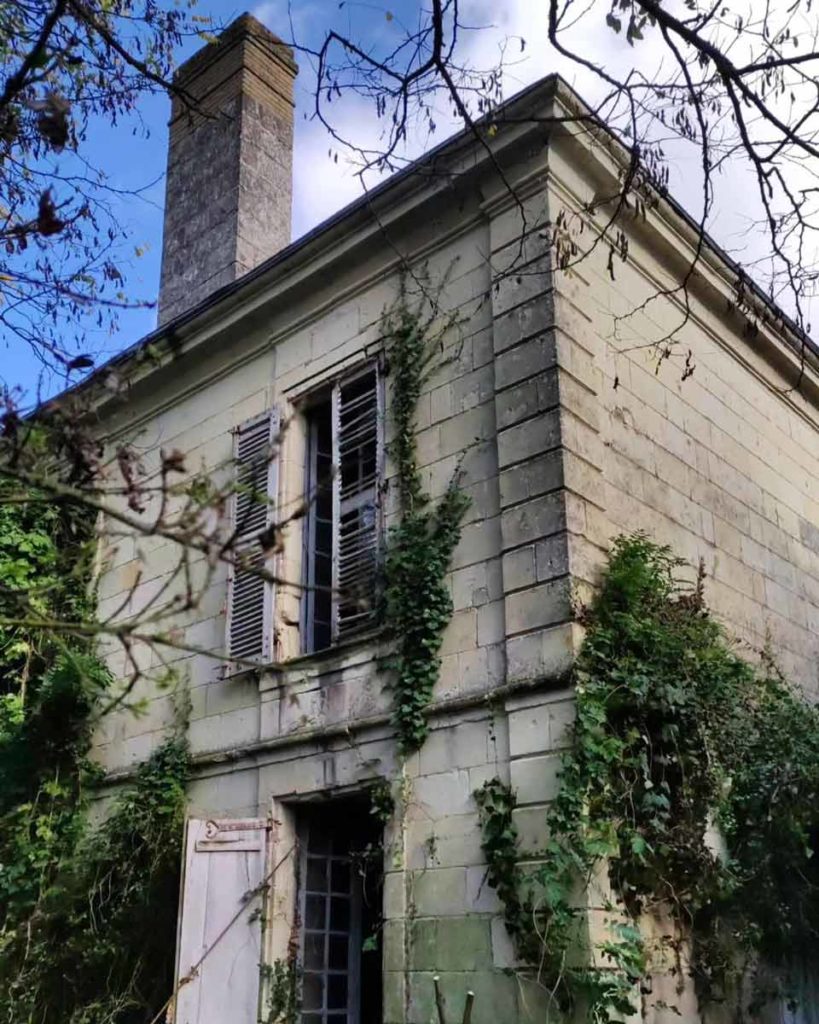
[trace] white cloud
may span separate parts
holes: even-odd
[[[589,103],[596,104],[606,95],[607,87],[593,72],[556,53],[548,41],[548,5],[540,0],[509,0],[501,5],[493,0],[461,0],[461,20],[469,28],[462,31],[454,61],[473,69],[492,69],[504,58],[503,92],[506,97],[551,72],[559,72]],[[294,163],[294,235],[299,236],[363,193],[352,153],[335,143],[313,113],[315,74],[309,58],[300,53],[301,74],[297,83],[297,118]],[[318,43],[334,17],[340,28],[362,45],[375,49],[394,45],[404,31],[397,19],[381,19],[381,12],[373,7],[373,17],[352,21],[353,15],[324,3],[265,0],[253,12],[283,38],[294,32],[296,39]],[[755,185],[746,168],[733,161],[715,179],[715,201],[708,229],[736,258],[750,264],[767,256],[770,248],[764,229],[759,229]],[[622,78],[636,66],[650,80],[668,76],[673,69],[667,49],[656,46],[656,35],[633,47],[607,27],[604,18],[610,4],[593,3],[565,39],[576,53],[598,61],[611,75]],[[378,150],[383,144],[383,128],[367,98],[350,96],[325,108],[338,134],[362,149]],[[699,149],[675,139],[670,131],[666,142],[672,194],[696,217],[702,206],[702,176]],[[401,156],[408,160],[421,154],[425,148],[464,126],[440,94],[436,116],[439,132],[430,140],[422,118],[410,123]],[[366,180],[371,187],[379,178],[373,171]]]

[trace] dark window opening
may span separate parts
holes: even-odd
[[[301,969],[302,987],[301,1024],[381,1024],[383,996],[381,954],[383,862],[381,829],[363,800],[332,802],[305,808],[299,815],[301,860],[300,871]]]
[[[332,641],[333,523],[333,466],[332,403],[329,399],[310,408],[307,415],[308,435],[308,463],[307,476],[309,509],[306,522],[305,545],[305,649],[310,652],[328,647]]]

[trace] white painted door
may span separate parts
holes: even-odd
[[[191,818],[187,823],[185,860],[177,952],[175,1024],[256,1024],[258,1019],[262,938],[262,887],[265,880],[267,821],[259,819],[205,821]]]

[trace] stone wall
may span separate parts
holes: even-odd
[[[390,724],[391,697],[374,660],[384,644],[352,645],[330,655],[302,658],[291,641],[286,668],[259,678],[247,673],[224,678],[218,660],[169,650],[164,656],[190,689],[190,740],[198,764],[189,795],[192,816],[255,817],[275,806],[294,809],[318,793],[350,793],[379,777],[404,778],[406,800],[390,835],[385,890],[385,1021],[427,1020],[433,996],[432,975],[438,973],[450,1007],[460,1006],[467,988],[476,992],[474,1024],[503,1019],[537,1020],[541,1001],[506,973],[513,956],[496,897],[486,882],[473,790],[497,774],[520,787],[519,828],[533,851],[540,845],[543,810],[556,785],[557,755],[572,714],[571,694],[563,688],[545,697],[535,691],[539,676],[565,670],[570,660],[573,628],[568,622],[565,522],[549,495],[557,479],[541,473],[541,444],[516,450],[515,426],[523,422],[521,391],[533,385],[545,417],[557,418],[554,391],[539,371],[529,383],[524,334],[497,351],[497,321],[538,307],[550,286],[548,273],[540,273],[538,290],[493,296],[487,248],[510,243],[483,217],[429,254],[424,264],[430,281],[449,276],[442,302],[461,316],[418,403],[417,442],[425,486],[439,498],[458,465],[471,502],[449,576],[455,614],[445,634],[430,737],[420,752],[400,766]],[[280,456],[280,499],[284,511],[303,496],[303,443],[299,435],[298,398],[379,351],[383,310],[398,296],[398,277],[391,273],[325,307],[317,290],[304,309],[288,309],[298,327],[246,335],[241,347],[176,367],[172,380],[150,391],[151,409],[128,410],[143,422],[118,425],[140,447],[150,468],[160,447],[185,451],[189,467],[222,474],[231,456],[231,428],[275,404],[290,423]],[[135,694],[147,700],[140,718],[124,712],[104,722],[96,754],[120,778],[158,742],[174,714],[172,698],[142,679]],[[134,607],[166,583],[173,555],[165,541],[112,539],[100,588],[100,613],[111,613],[140,573]],[[212,576],[199,608],[177,622],[186,644],[218,652],[223,648],[226,580],[222,570]],[[527,604],[527,584],[513,564],[522,547],[537,550],[542,581],[554,580],[550,604],[543,589]],[[279,572],[296,572],[300,539],[296,529],[288,538]],[[395,519],[397,495],[387,465],[386,527]],[[283,587],[279,596],[297,618],[294,594]],[[517,475],[527,475],[526,495],[518,492]],[[486,701],[494,691],[505,695],[496,706]],[[111,664],[122,674],[123,656],[114,655]],[[507,696],[507,683],[527,691]]]
[[[767,648],[786,675],[813,694],[819,685],[816,666],[819,649],[819,424],[815,368],[762,329],[757,333],[736,308],[736,292],[704,263],[690,284],[688,313],[681,294],[655,297],[685,271],[685,240],[635,222],[627,227],[629,259],[608,261],[608,250],[600,248],[569,274],[554,275],[564,472],[572,473],[570,567],[577,587],[595,580],[611,536],[640,529],[672,548],[691,565],[704,564],[707,602],[750,658]],[[561,163],[553,153],[552,217],[563,207],[576,217],[600,183],[579,177],[575,164]],[[671,357],[657,361],[664,338],[670,339]]]

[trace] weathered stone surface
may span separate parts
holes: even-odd
[[[528,804],[541,804],[551,801],[559,792],[561,759],[560,754],[548,754],[538,756],[519,758],[512,761],[510,765],[511,784],[516,792],[519,805],[524,806]]]
[[[490,934],[490,917],[469,917],[465,918],[420,918],[410,923],[410,969],[442,972],[486,969],[492,965]]]
[[[167,322],[284,248],[290,242],[293,126],[293,79],[297,70],[290,50],[251,16],[242,16],[215,41],[180,67],[174,82],[197,102],[198,108],[189,111],[178,97],[174,100],[168,157],[159,310],[159,323]]]

